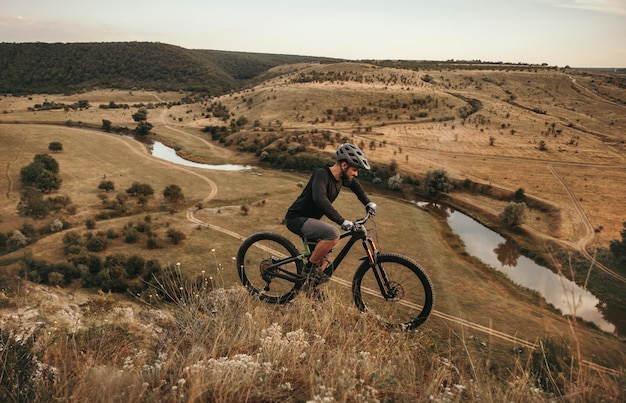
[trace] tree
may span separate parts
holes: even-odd
[[[186,235],[181,231],[177,230],[173,228],[169,228],[167,232],[167,236],[169,240],[170,239],[171,243],[175,245],[179,244],[182,240],[186,239]]]
[[[170,184],[172,185],[168,185],[163,191],[163,197],[173,203],[177,203],[183,200],[184,200],[184,195],[181,188],[178,185],[174,184]]]
[[[514,202],[511,202],[506,205],[504,209],[499,216],[507,226],[514,227],[522,224],[526,221],[527,215],[527,205],[523,202],[518,203]]]
[[[44,170],[43,165],[33,162],[28,165],[24,167],[20,170],[20,180],[23,186],[27,187],[28,186],[35,186],[38,177]]]
[[[136,255],[129,256],[124,265],[127,273],[130,278],[134,278],[138,276],[142,276],[144,273],[146,263],[144,259],[140,256]]]
[[[29,216],[37,219],[44,218],[48,213],[50,209],[48,203],[43,200],[43,195],[41,191],[31,188],[24,188],[21,193],[20,200],[17,207],[18,213],[23,216]]]
[[[106,119],[102,119],[102,129],[106,132],[110,132],[112,127],[112,123],[111,121]]]
[[[389,177],[387,185],[388,188],[394,190],[400,190],[402,187],[402,180],[401,176],[398,172],[396,175]]]
[[[610,243],[610,250],[617,260],[622,261],[626,261],[626,222],[623,222],[623,226],[624,228],[621,232],[621,240],[612,240]]]
[[[54,142],[50,142],[48,146],[48,150],[52,152],[59,152],[63,150],[63,146],[61,142],[56,141]]]
[[[242,116],[238,118],[235,123],[237,127],[241,128],[241,127],[245,126],[248,122],[248,120],[246,117]]]
[[[102,235],[96,235],[89,238],[85,244],[86,249],[91,252],[100,252],[106,250],[108,245],[108,241],[106,237]]]
[[[49,193],[53,190],[58,190],[62,182],[62,179],[58,177],[55,173],[47,170],[43,170],[36,180],[35,187],[43,192]]]
[[[59,168],[59,164],[54,158],[47,154],[37,154],[34,158],[33,162],[20,170],[20,180],[25,187],[35,187],[40,190],[47,192],[54,190],[58,190],[62,181],[58,176]]]
[[[127,189],[126,188],[126,193],[132,196],[136,196],[140,195],[145,196],[149,196],[154,194],[154,190],[153,189],[149,184],[137,182],[133,182],[131,186]]]
[[[154,126],[147,121],[148,110],[144,107],[141,107],[137,112],[132,115],[133,120],[138,123],[138,124],[134,131],[139,135],[143,136],[148,134],[153,127]]]
[[[56,174],[60,173],[59,172],[59,165],[57,161],[53,157],[48,154],[38,154],[34,157],[33,161],[42,165],[44,169]]]
[[[12,234],[8,239],[7,243],[12,249],[16,249],[27,245],[30,241],[30,239],[25,236],[20,230],[14,230]]]
[[[147,117],[148,113],[147,109],[144,107],[140,107],[137,112],[133,114],[132,115],[133,120],[138,123],[147,121]]]
[[[425,190],[427,195],[431,197],[436,198],[442,193],[449,192],[451,185],[450,187],[449,179],[447,173],[444,169],[438,169],[436,170],[431,170],[427,172],[424,181]]]
[[[114,182],[113,182],[109,180],[105,180],[101,181],[98,187],[98,189],[103,190],[108,193],[109,191],[113,191],[115,189]]]
[[[146,121],[142,121],[141,123],[140,121],[134,131],[139,135],[144,136],[148,134],[153,127],[154,126],[150,123]]]

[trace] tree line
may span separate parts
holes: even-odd
[[[248,53],[205,50],[192,50],[168,44],[143,42],[80,43],[0,43],[0,92],[21,95],[35,93],[64,93],[81,91],[98,87],[123,89],[148,88],[157,90],[202,92],[212,96],[221,95],[240,88],[251,80],[262,75],[273,67],[284,64],[303,62],[326,62],[335,60],[315,57]]]

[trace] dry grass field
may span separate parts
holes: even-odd
[[[98,185],[106,176],[120,193],[135,181],[152,184],[156,194],[134,216],[98,221],[95,230],[122,229],[127,223],[141,221],[147,214],[162,239],[168,227],[181,230],[188,236],[181,244],[148,251],[144,244],[129,245],[118,239],[109,245],[108,252],[138,253],[195,276],[207,276],[213,285],[235,290],[238,283],[233,260],[242,238],[257,230],[270,230],[284,234],[298,244],[281,223],[286,208],[299,193],[298,182],[307,180],[306,175],[259,168],[241,171],[216,171],[184,167],[152,157],[144,144],[120,135],[64,125],[69,121],[101,125],[104,118],[119,126],[135,127],[131,115],[138,109],[99,109],[100,103],[157,104],[147,110],[156,138],[181,150],[183,156],[206,163],[256,164],[254,156],[209,140],[199,129],[224,123],[206,113],[207,104],[219,102],[228,107],[233,119],[244,117],[250,122],[241,134],[250,138],[297,131],[305,133],[329,131],[362,143],[373,164],[397,163],[400,174],[421,176],[429,169],[443,168],[457,181],[468,179],[513,192],[522,187],[526,194],[551,204],[558,212],[558,218],[537,210],[524,227],[538,239],[550,239],[572,249],[601,247],[618,238],[626,220],[625,197],[620,185],[626,180],[626,107],[613,100],[626,98],[626,90],[619,92],[577,72],[545,70],[513,71],[412,71],[351,64],[292,67],[289,73],[240,92],[197,103],[167,107],[158,103],[179,101],[183,94],[134,91],[103,90],[68,96],[0,97],[0,231],[7,233],[27,222],[41,228],[53,219],[29,220],[16,214],[20,195],[19,170],[56,140],[63,144],[63,152],[52,154],[59,163],[62,181],[60,193],[70,196],[78,211],[66,218],[79,232],[101,209]],[[428,269],[436,289],[436,311],[529,341],[564,338],[573,345],[572,356],[620,370],[626,365],[623,342],[612,336],[562,317],[537,296],[523,290],[458,251],[456,238],[439,218],[413,205],[376,193],[372,197],[380,206],[376,219],[379,248],[408,255]],[[485,368],[509,355],[513,346],[497,337],[433,315],[425,327],[426,337],[447,341],[450,356],[467,355],[469,363],[476,358]],[[236,312],[261,316],[259,328],[270,328],[274,319],[284,326],[311,326],[293,320],[302,312],[281,315],[281,309],[246,305]],[[246,353],[251,342],[222,317],[220,340],[230,334],[238,346],[216,346],[195,356],[207,358],[222,353]],[[55,261],[63,259],[62,232],[45,237],[27,248],[34,257]],[[350,306],[349,291],[333,283],[328,288],[333,298],[323,306],[360,328],[352,314],[331,304]],[[484,212],[497,216],[506,202],[460,192],[454,196]],[[186,201],[174,212],[160,209],[163,188],[173,182],[182,188]],[[46,101],[70,103],[87,99],[92,107],[81,111],[28,111],[29,107]],[[473,393],[475,401],[527,401],[529,394]],[[42,316],[62,310],[61,303],[47,305],[45,298],[19,301],[19,307],[36,307]],[[299,393],[324,395],[313,379],[291,374],[291,382],[301,382]],[[23,249],[3,257],[3,271],[16,272]],[[351,214],[353,198],[343,193],[336,205],[347,216],[359,216],[361,209]],[[426,382],[427,388],[411,385],[411,392],[397,400],[408,401],[407,396],[428,396],[434,384]],[[465,119],[458,118],[459,110],[467,107],[467,99],[479,100],[481,107]],[[433,372],[422,376],[441,382],[443,365],[430,363]],[[332,319],[320,319],[324,338],[333,338]],[[346,266],[336,274],[350,280],[353,272]],[[398,345],[408,349],[412,342],[392,336]],[[425,100],[423,109],[410,109],[415,100]],[[201,203],[202,208],[193,211],[193,222],[187,210]],[[347,391],[343,401],[360,401]],[[332,346],[347,350],[353,346],[348,342]],[[341,330],[336,337],[359,338]],[[105,379],[107,375],[90,372],[92,379]],[[134,352],[127,350],[115,357],[120,360]],[[335,146],[329,143],[324,150],[330,156]],[[338,118],[342,111],[352,117],[345,121]],[[89,382],[85,377],[82,392],[85,397]],[[221,385],[224,398],[233,392]],[[500,387],[487,382],[486,391]],[[384,344],[371,343],[370,348],[383,348]],[[539,142],[544,141],[546,150],[539,150]],[[290,310],[311,308],[297,305]],[[133,306],[136,316],[143,309]],[[439,345],[437,355],[447,349]],[[63,320],[71,326],[72,316]],[[314,76],[318,81],[301,80]]]

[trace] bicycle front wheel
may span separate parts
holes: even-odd
[[[426,272],[414,261],[404,256],[396,254],[379,254],[377,264],[372,267],[367,260],[358,268],[353,280],[352,291],[355,304],[361,311],[372,315],[383,322],[388,328],[400,330],[411,330],[416,328],[426,321],[432,310],[434,301],[434,296],[432,284]]]
[[[240,279],[251,295],[258,296],[261,300],[271,303],[285,303],[293,299],[301,287],[300,283],[277,277],[277,275],[287,274],[289,278],[302,272],[302,262],[298,258],[281,264],[282,260],[297,256],[298,252],[294,244],[282,235],[270,232],[258,232],[246,238],[240,247],[237,254],[237,266]]]

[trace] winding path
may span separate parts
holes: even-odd
[[[578,211],[579,214],[586,229],[586,234],[577,243],[577,249],[591,262],[597,267],[612,277],[623,282],[626,282],[626,277],[625,277],[603,265],[594,258],[587,250],[587,245],[592,242],[595,237],[595,230],[578,199],[569,185],[561,175],[556,170],[552,164],[549,164],[549,167],[554,176],[562,183],[569,195],[572,203]]]
[[[13,184],[12,179],[10,173],[10,169],[13,164],[18,160],[23,150],[24,145],[28,136],[28,134],[26,134],[22,139],[22,141],[18,150],[13,160],[7,163],[6,169],[5,171],[5,175],[7,179],[7,190],[6,194],[7,200],[10,196],[10,194],[12,190]]]

